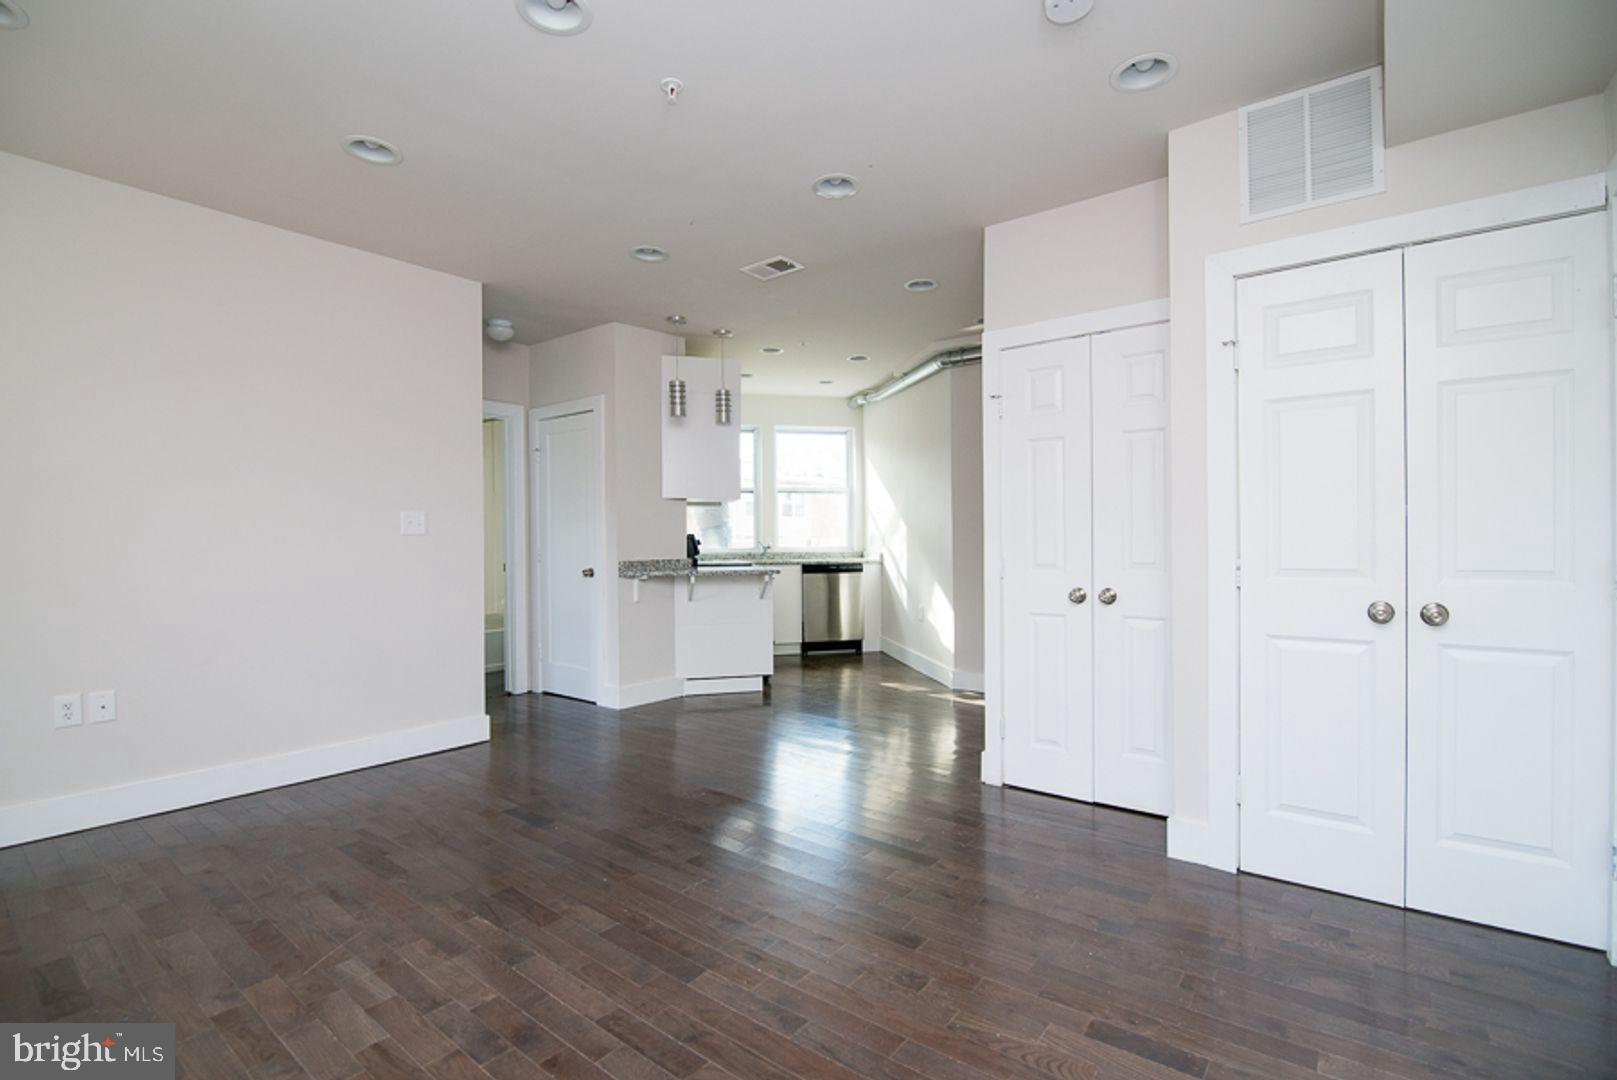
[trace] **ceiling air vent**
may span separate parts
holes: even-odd
[[[741,268],[741,272],[762,281],[768,281],[804,269],[803,264],[784,256],[776,256]]]
[[[1239,113],[1239,150],[1242,186],[1241,221],[1247,222],[1385,191],[1383,156],[1382,74],[1379,67],[1242,108]]]

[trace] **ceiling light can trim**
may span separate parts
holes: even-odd
[[[25,10],[10,0],[0,0],[0,29],[19,30],[29,26],[30,18]]]
[[[1176,57],[1164,52],[1148,52],[1131,58],[1118,65],[1110,76],[1110,85],[1118,91],[1128,93],[1140,92],[1158,87],[1169,81],[1177,74],[1178,67]]]
[[[760,347],[760,352],[765,355],[774,356],[782,355],[785,351],[784,347],[773,345]]]
[[[847,356],[847,361],[853,363],[863,363],[868,362],[869,358],[868,355],[862,354],[855,354]]]
[[[366,135],[351,135],[344,140],[343,145],[346,152],[357,159],[372,165],[385,166],[393,166],[402,162],[402,155],[396,146],[385,140]]]
[[[631,257],[639,261],[649,263],[658,263],[668,261],[669,255],[667,251],[654,245],[638,245],[630,249],[629,253]]]
[[[849,198],[857,194],[860,189],[859,181],[854,176],[844,173],[828,173],[816,178],[811,188],[817,197],[828,200],[839,200]]]
[[[515,7],[520,17],[531,26],[543,32],[560,36],[568,36],[580,33],[589,27],[593,18],[593,12],[587,0],[519,0],[515,0]]]
[[[904,288],[910,292],[919,293],[932,291],[938,287],[938,282],[930,278],[921,277],[908,280],[904,284]]]

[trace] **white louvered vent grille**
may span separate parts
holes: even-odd
[[[784,256],[776,256],[741,268],[742,272],[762,281],[768,281],[804,269],[803,264]]]
[[[1246,222],[1384,191],[1381,74],[1379,67],[1241,109],[1239,127],[1242,186],[1241,220]]]

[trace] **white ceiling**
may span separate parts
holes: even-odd
[[[510,317],[527,343],[614,319],[662,329],[667,313],[687,314],[692,332],[730,325],[757,392],[847,394],[879,380],[933,340],[952,336],[981,314],[981,230],[984,225],[1166,175],[1166,132],[1184,123],[1378,62],[1380,33],[1378,0],[1098,0],[1092,15],[1070,28],[1047,23],[1040,0],[597,0],[593,27],[573,38],[535,32],[503,0],[17,0],[33,18],[29,29],[0,32],[0,148],[485,282],[486,314]],[[1148,49],[1176,54],[1180,75],[1147,94],[1121,95],[1107,85],[1113,66]],[[340,151],[344,137],[364,133],[396,142],[405,160],[392,169],[364,165]],[[839,169],[862,179],[862,193],[837,203],[812,197],[812,179]],[[739,266],[784,253],[808,269],[768,284],[740,275]],[[663,245],[674,257],[656,266],[630,260],[629,247]],[[663,76],[684,79],[684,99],[670,107],[659,96]],[[910,295],[901,284],[915,275],[938,279],[936,292]],[[758,354],[769,343],[788,349],[778,358]]]
[[[1617,69],[1617,0],[1385,0],[1386,140],[1390,146],[1601,92]]]

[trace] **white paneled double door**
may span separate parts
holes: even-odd
[[[1613,587],[1612,384],[1604,216],[1596,213],[1248,278],[1238,285],[1241,579],[1241,868],[1310,885],[1586,945],[1605,945],[1611,832]]]
[[[1166,505],[1168,330],[1160,324],[1009,349],[1001,354],[1000,462],[1004,693],[1002,709],[1006,784],[1165,815],[1171,806]]]

